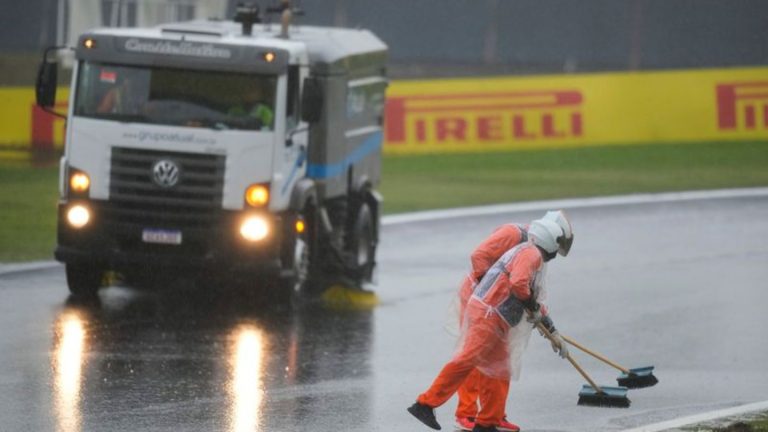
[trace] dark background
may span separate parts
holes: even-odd
[[[391,49],[391,67],[394,77],[461,75],[491,73],[517,74],[716,67],[751,65],[765,65],[768,61],[768,1],[762,0],[307,0],[296,2],[306,13],[297,23],[369,28],[388,43]],[[29,54],[55,42],[57,0],[1,0],[0,33],[0,65],[5,71],[5,80],[14,75],[11,69],[25,66]],[[226,0],[230,11],[234,10],[235,0]],[[101,0],[107,5],[122,0]],[[25,72],[15,79],[25,81]]]

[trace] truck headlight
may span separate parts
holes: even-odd
[[[90,180],[88,175],[81,171],[76,170],[72,170],[70,175],[69,184],[72,191],[78,193],[82,193],[86,192],[89,188],[90,184]]]
[[[90,212],[86,206],[80,205],[73,205],[67,212],[67,220],[70,225],[74,228],[78,229],[83,227],[87,225],[90,219]]]
[[[269,190],[268,186],[261,184],[256,184],[249,186],[246,190],[245,195],[245,199],[248,205],[255,207],[263,207],[268,203],[269,199]]]
[[[240,228],[240,235],[246,240],[253,242],[264,240],[269,235],[270,227],[265,217],[256,215],[257,216],[247,216],[242,222]]]

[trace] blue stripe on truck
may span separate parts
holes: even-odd
[[[307,171],[307,176],[313,178],[330,178],[345,174],[348,167],[360,161],[370,154],[382,147],[383,133],[380,131],[372,134],[364,140],[362,144],[354,150],[345,158],[339,162],[331,164],[308,164]]]

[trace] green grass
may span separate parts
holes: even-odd
[[[768,432],[768,413],[763,413],[759,418],[748,422],[755,432]]]
[[[724,420],[717,420],[704,424],[689,426],[681,430],[688,432],[768,432],[768,411],[763,413],[749,414],[740,419],[729,418]]]
[[[0,262],[40,259],[51,259],[55,243],[58,172],[57,166],[31,167],[29,163],[15,162],[0,162],[0,224]]]
[[[531,200],[646,192],[768,185],[768,142],[649,145],[492,153],[409,156],[388,156],[384,158],[381,190],[385,198],[384,213]],[[31,167],[27,164],[0,161],[0,262],[51,258],[55,242],[57,166]]]
[[[387,157],[384,162],[381,189],[385,198],[384,209],[386,213],[542,199],[713,188],[759,186],[768,185],[768,142],[643,145],[474,154],[455,154]]]

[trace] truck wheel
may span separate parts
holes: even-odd
[[[94,297],[101,286],[103,273],[102,269],[86,264],[66,264],[65,268],[66,278],[69,290],[74,296],[83,297]]]
[[[369,282],[372,280],[375,263],[376,244],[375,221],[373,212],[367,202],[363,201],[359,204],[351,234],[350,249],[353,255],[355,270],[355,279],[361,282]]]

